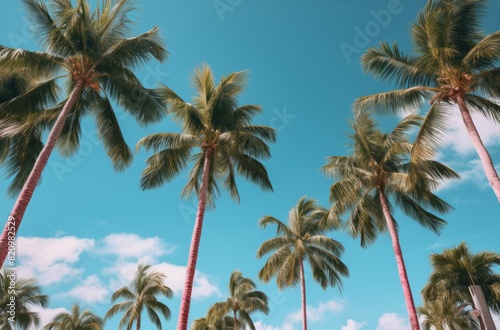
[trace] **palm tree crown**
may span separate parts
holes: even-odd
[[[314,280],[320,283],[321,287],[325,290],[329,285],[342,287],[342,276],[349,276],[348,268],[340,259],[344,249],[341,243],[323,235],[327,229],[321,222],[327,211],[317,204],[316,200],[304,197],[300,199],[297,205],[290,210],[288,220],[288,225],[272,216],[265,216],[259,220],[259,225],[264,228],[270,225],[276,225],[276,236],[262,243],[257,252],[257,257],[261,258],[268,253],[272,253],[257,276],[266,283],[273,277],[276,277],[277,284],[279,289],[300,284],[302,292],[303,328],[307,329],[304,265],[307,260],[311,268]]]
[[[489,316],[489,309],[500,315],[500,274],[495,273],[494,268],[500,265],[500,254],[490,251],[486,251],[476,254],[472,254],[466,244],[462,242],[461,244],[454,248],[444,250],[441,254],[431,254],[431,262],[433,269],[428,284],[422,289],[422,295],[425,302],[436,306],[437,310],[446,310],[447,306],[465,305],[469,305],[481,310],[484,318]],[[475,306],[475,302],[473,298],[471,288],[473,286],[479,286],[481,293],[484,297],[487,306]],[[488,312],[487,316],[483,315]]]
[[[251,313],[259,311],[266,314],[269,312],[267,295],[261,291],[257,291],[255,283],[249,278],[245,278],[240,271],[233,271],[230,278],[229,285],[229,293],[230,295],[225,302],[219,302],[214,304],[208,313],[207,317],[210,324],[210,320],[214,319],[218,321],[225,318],[226,314],[232,313],[233,320],[235,320],[234,325],[235,330],[248,328],[255,330],[255,326],[250,316]]]
[[[133,281],[130,287],[123,287],[112,294],[111,301],[114,302],[120,299],[124,299],[125,301],[114,304],[106,314],[105,319],[110,318],[121,312],[125,312],[119,324],[119,329],[125,326],[127,330],[131,330],[135,322],[137,330],[141,329],[141,315],[144,309],[157,329],[162,330],[161,321],[157,312],[161,313],[166,320],[170,319],[170,309],[156,298],[160,294],[170,299],[173,295],[172,290],[164,284],[165,275],[156,271],[150,271],[151,265],[139,265]]]
[[[41,288],[30,279],[17,278],[15,271],[14,273],[4,268],[0,272],[0,328],[4,330],[25,329],[32,327],[38,327],[40,322],[38,313],[31,311],[31,307],[36,306],[46,307],[48,301],[48,297],[41,294]],[[14,314],[8,313],[12,310],[9,305],[11,302],[12,290],[11,281],[15,281],[15,307]],[[9,320],[13,315],[15,322],[9,322]]]
[[[72,306],[70,313],[66,312],[62,312],[55,316],[53,320],[42,329],[46,330],[103,330],[103,323],[102,319],[94,314],[88,310],[84,310],[77,304]]]
[[[160,40],[157,27],[138,36],[129,38],[131,21],[129,15],[132,9],[128,0],[103,0],[101,5],[96,5],[93,11],[86,0],[77,0],[75,7],[70,0],[50,0],[50,9],[42,0],[22,0],[37,28],[35,34],[41,44],[45,46],[45,52],[34,52],[0,46],[0,71],[21,75],[28,80],[44,78],[29,90],[1,105],[1,112],[18,117],[23,113],[29,115],[48,104],[54,105],[40,113],[36,113],[21,127],[29,131],[34,127],[51,130],[46,143],[39,155],[28,178],[25,183],[10,215],[16,219],[16,233],[43,170],[57,142],[63,155],[69,156],[78,150],[81,136],[81,120],[90,114],[95,117],[98,134],[115,169],[122,170],[132,163],[132,153],[123,136],[109,97],[113,98],[122,107],[144,125],[161,119],[164,115],[164,104],[156,90],[145,88],[131,70],[150,59],[165,60],[167,53]],[[3,230],[0,240],[0,265],[4,261],[7,250],[7,229]],[[58,78],[65,78],[66,98],[60,96]]]
[[[230,191],[231,196],[239,201],[239,194],[235,179],[236,172],[267,190],[273,190],[265,168],[257,159],[270,159],[270,150],[266,142],[275,142],[276,134],[273,128],[251,124],[253,117],[262,111],[259,105],[238,105],[237,98],[243,90],[246,81],[245,72],[232,73],[225,77],[216,85],[212,71],[207,64],[196,68],[192,77],[192,82],[197,94],[189,104],[164,85],[162,89],[162,94],[169,107],[168,111],[183,127],[183,133],[161,133],[149,135],[138,142],[137,148],[143,147],[157,152],[147,160],[147,166],[141,177],[141,188],[146,189],[158,187],[171,180],[186,166],[190,160],[195,161],[190,172],[188,182],[182,192],[182,196],[189,197],[195,194],[199,195],[204,164],[208,149],[210,152],[210,166],[208,174],[207,198],[209,205],[214,206],[214,199],[222,186]],[[193,148],[198,148],[199,152],[192,155]]]
[[[481,139],[470,114],[472,112],[482,115],[495,122],[500,123],[500,105],[490,99],[497,99],[500,95],[499,66],[500,54],[497,50],[500,45],[500,35],[498,31],[486,36],[480,31],[480,20],[486,1],[458,0],[434,1],[430,0],[418,16],[411,29],[411,37],[416,51],[412,56],[403,54],[396,43],[390,45],[383,41],[378,48],[371,48],[362,56],[362,65],[365,70],[371,73],[377,78],[391,80],[403,89],[362,97],[355,101],[354,106],[356,110],[375,110],[385,112],[401,113],[410,109],[419,109],[425,100],[429,100],[431,105],[421,130],[425,131],[429,138],[425,141],[428,147],[434,148],[438,145],[439,137],[447,128],[447,119],[454,109],[459,111],[470,138],[483,164],[484,170],[500,202],[500,180],[493,164],[492,160]]]

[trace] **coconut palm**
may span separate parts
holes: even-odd
[[[52,127],[46,142],[9,216],[16,219],[16,233],[38,181],[51,153],[57,142],[65,156],[78,151],[81,132],[81,119],[90,114],[94,115],[99,136],[116,170],[123,170],[131,163],[132,153],[125,141],[109,98],[113,98],[142,125],[162,119],[164,112],[164,106],[156,91],[144,87],[131,70],[150,59],[165,60],[167,53],[159,38],[158,29],[154,28],[136,37],[130,37],[130,13],[132,9],[128,0],[103,0],[101,5],[96,5],[93,11],[86,0],[78,0],[74,8],[70,0],[50,0],[51,12],[42,0],[22,0],[33,22],[37,24],[36,36],[45,47],[45,52],[34,52],[0,46],[0,71],[35,77],[45,77],[42,81],[27,92],[2,105],[2,111],[14,113],[36,108],[59,96],[58,78],[64,78],[68,96],[33,120],[28,120],[25,127],[38,126],[44,128]],[[5,228],[0,239],[0,266],[7,255],[7,229]]]
[[[16,273],[11,270],[3,268],[0,272],[0,328],[4,330],[25,329],[32,327],[38,327],[40,322],[38,313],[30,311],[33,306],[38,306],[45,307],[49,299],[46,295],[42,295],[40,287],[31,279],[18,278]],[[15,308],[11,308],[12,297],[15,297]],[[12,294],[13,286],[15,289],[15,295]],[[8,322],[13,317],[14,322]]]
[[[315,281],[319,282],[322,288],[326,289],[328,285],[342,287],[342,276],[349,276],[348,268],[340,259],[344,249],[343,245],[339,242],[323,235],[326,231],[326,227],[321,225],[321,221],[328,210],[318,205],[316,200],[304,197],[289,211],[288,225],[272,216],[265,216],[259,220],[259,224],[263,229],[269,225],[276,225],[276,236],[262,243],[257,252],[257,257],[261,259],[266,253],[272,253],[257,276],[263,281],[268,282],[272,277],[276,277],[277,284],[279,289],[300,284],[302,303],[303,329],[307,330],[306,295],[304,268],[304,262],[308,261]]]
[[[139,265],[132,284],[128,287],[123,287],[113,293],[111,300],[113,303],[120,299],[124,299],[124,301],[114,304],[108,311],[105,316],[105,320],[123,312],[124,314],[120,321],[118,328],[126,327],[127,330],[131,330],[136,323],[135,330],[141,329],[142,313],[146,309],[149,318],[153,323],[157,329],[162,330],[161,320],[157,312],[161,313],[166,320],[170,320],[170,309],[156,298],[160,294],[170,299],[173,295],[172,290],[164,284],[166,276],[158,271],[150,271],[151,265]]]
[[[41,129],[37,127],[30,127],[25,130],[19,129],[25,121],[29,118],[29,115],[38,115],[46,104],[34,104],[34,107],[25,112],[10,113],[1,110],[4,106],[14,99],[31,90],[37,85],[37,81],[17,74],[3,73],[2,71],[0,82],[0,124],[3,128],[0,138],[0,163],[6,163],[8,177],[14,177],[9,186],[8,190],[9,196],[14,196],[19,193],[21,189],[28,177],[43,146],[41,139]]]
[[[464,306],[446,305],[440,306],[430,303],[425,303],[423,307],[418,307],[417,310],[421,318],[421,322],[423,330],[480,330],[480,326],[476,319],[472,316],[472,311],[465,309]]]
[[[459,177],[454,171],[439,162],[426,159],[423,148],[412,149],[412,145],[408,140],[408,133],[421,123],[421,116],[411,115],[402,120],[389,134],[384,134],[376,127],[376,123],[367,112],[361,111],[356,114],[352,126],[354,133],[352,154],[348,156],[333,156],[328,158],[327,163],[322,169],[324,173],[336,179],[330,189],[330,200],[333,204],[326,219],[335,224],[342,215],[350,213],[344,226],[352,237],[360,237],[361,246],[366,247],[375,241],[378,233],[389,230],[406,304],[410,318],[412,329],[419,329],[418,319],[408,278],[399,239],[397,223],[393,216],[394,209],[391,200],[408,216],[423,226],[437,233],[446,223],[443,219],[429,212],[426,207],[433,209],[441,213],[448,211],[452,207],[431,192],[437,187],[442,179]],[[411,154],[419,152],[419,162],[413,163],[408,162]],[[420,141],[421,134],[415,140]]]
[[[460,304],[468,304],[479,310],[480,314],[480,320],[486,329],[495,329],[494,323],[491,316],[490,309],[496,313],[500,313],[500,274],[494,273],[494,267],[500,265],[500,254],[491,251],[487,251],[476,254],[471,254],[466,244],[463,242],[457,247],[445,250],[440,254],[431,254],[431,261],[433,270],[428,283],[422,291],[422,295],[425,301],[429,301],[438,306],[446,306]]]
[[[485,36],[480,29],[480,19],[487,1],[459,0],[429,0],[411,27],[411,37],[414,45],[415,53],[411,55],[404,54],[396,43],[390,45],[386,42],[382,42],[379,47],[368,49],[362,57],[362,68],[379,79],[389,80],[397,84],[401,88],[393,91],[362,97],[354,102],[354,109],[373,109],[383,112],[401,113],[410,109],[419,109],[425,100],[429,100],[431,105],[421,130],[426,132],[428,138],[421,141],[429,147],[436,147],[439,139],[435,135],[446,131],[447,121],[451,115],[460,115],[470,138],[480,158],[487,177],[500,202],[500,179],[490,156],[482,141],[470,113],[482,115],[496,123],[500,123],[500,105],[495,101],[500,95],[500,71],[499,62],[500,30]]]
[[[44,330],[103,330],[103,320],[99,317],[94,314],[89,310],[82,310],[81,305],[76,304],[71,307],[71,312],[62,312],[56,315],[50,323],[43,327]]]
[[[213,207],[218,193],[221,186],[229,190],[231,196],[239,201],[239,194],[235,178],[236,173],[268,190],[272,188],[266,169],[258,159],[270,159],[270,150],[266,142],[275,140],[275,129],[251,124],[252,118],[262,110],[258,105],[247,105],[239,106],[237,100],[245,85],[245,72],[232,73],[225,77],[216,86],[213,73],[207,64],[195,69],[192,78],[192,82],[197,94],[190,104],[185,101],[166,86],[163,87],[163,96],[168,105],[168,112],[183,125],[183,133],[161,133],[149,135],[138,142],[137,148],[151,149],[156,152],[147,159],[147,166],[142,174],[140,186],[144,189],[155,188],[171,180],[192,161],[193,166],[189,174],[188,182],[181,193],[185,197],[197,196],[199,201],[195,224],[192,237],[179,317],[178,330],[187,330],[191,295],[206,205]],[[198,152],[192,155],[192,151],[197,148]]]
[[[268,304],[268,297],[264,292],[256,290],[256,284],[249,278],[244,277],[240,271],[233,271],[230,277],[229,286],[229,293],[230,295],[225,302],[219,302],[214,304],[209,311],[207,316],[208,320],[214,319],[221,320],[228,314],[232,314],[232,319],[235,321],[233,326],[234,330],[251,328],[250,329],[255,330],[255,326],[249,314],[259,311],[264,313],[267,315],[269,311]]]
[[[206,317],[194,320],[190,330],[233,330],[236,323],[235,323],[233,318],[229,316],[225,316],[221,319],[213,319],[213,318],[209,321],[208,317]]]

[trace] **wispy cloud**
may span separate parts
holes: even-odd
[[[19,260],[22,267],[19,267],[19,272],[22,277],[36,277],[39,284],[44,285],[49,285],[63,281],[76,277],[81,274],[84,270],[74,266],[79,259],[81,254],[94,248],[95,242],[93,239],[79,238],[72,236],[55,238],[25,237],[19,237],[17,241],[18,242]]]
[[[115,233],[98,240],[70,236],[49,238],[33,237],[18,237],[19,265],[19,276],[35,278],[40,285],[44,286],[65,283],[80,283],[63,293],[55,294],[61,297],[70,297],[86,303],[95,303],[107,300],[111,292],[119,288],[130,284],[136,272],[138,263],[152,264],[152,268],[165,274],[168,278],[165,282],[178,296],[182,291],[187,267],[163,262],[159,258],[175,252],[176,246],[164,242],[158,237],[143,238],[135,234]],[[220,291],[215,282],[209,275],[199,271],[195,277],[193,291],[193,299],[202,299],[214,295],[221,296]],[[103,270],[102,274],[86,274],[85,269],[77,264],[84,253],[91,253],[102,256]]]
[[[342,326],[341,330],[359,330],[363,328],[366,324],[366,322],[357,322],[352,319],[349,319],[346,325]]]
[[[386,313],[381,316],[378,321],[378,324],[375,330],[410,330],[411,328],[406,318],[399,315],[395,313]]]
[[[320,302],[317,307],[307,305],[307,314],[308,322],[315,322],[320,321],[325,319],[329,316],[340,312],[344,310],[345,306],[345,302],[341,300],[332,300],[325,302]],[[284,322],[281,326],[275,326],[264,323],[260,321],[255,322],[256,330],[294,330],[298,329],[295,325],[302,323],[302,312],[300,309],[287,315]]]
[[[64,295],[70,297],[75,298],[79,301],[86,303],[92,303],[105,301],[109,293],[109,291],[105,286],[97,275],[90,275],[84,280],[82,284],[75,287]]]
[[[107,254],[113,254],[120,258],[127,258],[138,259],[145,256],[155,257],[159,257],[164,255],[173,253],[177,249],[175,245],[164,243],[159,237],[143,238],[135,234],[120,233],[118,234],[113,234],[106,236],[98,247],[100,253]]]

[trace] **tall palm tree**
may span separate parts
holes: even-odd
[[[14,99],[26,93],[31,90],[37,85],[37,81],[21,75],[2,72],[0,72],[0,127],[2,127],[2,133],[0,136],[0,163],[6,163],[8,177],[14,177],[9,186],[8,190],[9,196],[14,196],[18,194],[22,188],[30,173],[43,146],[41,139],[41,129],[37,127],[31,127],[25,130],[19,130],[22,125],[28,119],[30,115],[38,115],[47,104],[35,104],[33,108],[28,109],[14,113],[10,113],[2,110],[2,108]]]
[[[64,78],[67,91],[67,97],[27,124],[28,128],[33,125],[45,128],[52,126],[49,136],[10,214],[15,220],[16,234],[28,204],[50,155],[57,142],[65,155],[73,154],[79,146],[81,120],[85,116],[91,114],[95,116],[98,133],[116,170],[122,170],[131,163],[132,154],[124,139],[108,96],[113,98],[142,124],[150,123],[162,118],[164,106],[156,91],[143,87],[131,69],[152,58],[162,61],[166,58],[167,53],[160,40],[157,27],[138,36],[129,38],[130,30],[129,14],[132,9],[128,0],[103,0],[101,6],[97,5],[92,12],[87,0],[78,0],[74,8],[70,0],[50,0],[51,12],[42,0],[22,0],[32,19],[37,25],[36,35],[45,48],[45,52],[34,52],[0,46],[0,70],[29,76],[46,78],[25,93],[2,105],[2,111],[13,113],[35,108],[59,96],[57,79]],[[4,261],[7,251],[7,225],[0,238],[0,266]]]
[[[480,326],[477,320],[473,317],[471,311],[464,310],[464,306],[446,305],[440,306],[427,302],[423,306],[416,309],[421,317],[421,322],[423,330],[481,330]]]
[[[229,293],[230,295],[225,302],[219,302],[214,304],[208,312],[208,320],[214,318],[218,320],[222,319],[228,314],[232,313],[232,317],[234,321],[234,330],[245,329],[251,328],[250,329],[255,330],[255,326],[250,316],[251,313],[259,311],[264,313],[267,315],[269,311],[267,295],[261,291],[257,291],[255,283],[249,278],[244,277],[240,271],[233,271],[230,277],[229,286]]]
[[[160,312],[166,320],[170,320],[170,309],[163,303],[158,300],[155,296],[162,295],[170,299],[173,295],[172,290],[164,284],[165,275],[157,271],[149,271],[151,265],[139,265],[134,279],[130,287],[124,287],[118,290],[112,295],[111,300],[113,303],[119,299],[124,299],[124,301],[114,304],[108,311],[105,316],[105,320],[112,317],[121,312],[125,312],[119,324],[119,329],[125,326],[127,330],[131,330],[135,322],[137,330],[141,329],[141,313],[146,310],[149,318],[158,330],[162,329],[161,321],[157,312]]]
[[[270,150],[266,142],[274,142],[276,133],[273,128],[251,124],[253,117],[262,111],[258,105],[247,105],[239,106],[237,100],[245,85],[245,72],[232,73],[225,77],[216,86],[213,73],[207,64],[195,69],[192,78],[192,83],[197,93],[191,103],[185,101],[165,85],[162,90],[164,99],[168,105],[168,111],[183,127],[182,133],[161,133],[149,135],[138,142],[137,148],[152,149],[156,153],[147,159],[147,166],[141,176],[141,188],[146,189],[158,187],[174,178],[192,160],[194,164],[190,172],[188,182],[181,193],[185,197],[198,196],[198,206],[190,249],[177,330],[187,330],[192,289],[206,205],[213,207],[221,185],[230,191],[231,196],[239,201],[239,194],[235,178],[236,173],[268,190],[272,188],[266,169],[258,159],[270,159]],[[196,147],[200,150],[193,155],[191,154]]]
[[[485,329],[496,329],[491,316],[490,309],[496,313],[500,313],[500,274],[494,273],[494,267],[500,265],[500,254],[491,251],[487,251],[476,254],[471,254],[466,244],[463,242],[455,248],[445,250],[440,254],[435,254],[431,255],[431,263],[433,267],[433,271],[430,277],[428,284],[423,288],[422,293],[423,299],[439,306],[446,306],[460,304],[469,304],[480,311],[480,320]]]
[[[412,145],[408,140],[408,133],[422,122],[418,115],[411,115],[402,120],[389,134],[382,133],[367,112],[361,111],[356,114],[352,126],[354,133],[352,154],[348,156],[329,156],[327,163],[322,169],[324,173],[336,179],[330,189],[330,199],[333,203],[327,219],[336,224],[342,215],[350,212],[344,227],[354,237],[360,237],[362,248],[374,242],[379,232],[389,231],[411,324],[413,330],[419,329],[418,319],[400,245],[397,224],[393,216],[394,209],[391,200],[408,216],[436,233],[446,224],[444,220],[426,210],[425,206],[442,213],[452,208],[432,192],[437,187],[442,179],[459,177],[454,171],[439,162],[427,159],[423,148],[412,149]],[[419,153],[418,162],[407,162],[412,153]],[[421,134],[415,140],[420,141]]]
[[[0,328],[4,330],[27,329],[33,326],[38,327],[40,322],[38,313],[30,311],[30,308],[34,306],[46,307],[48,301],[48,297],[41,294],[41,288],[31,279],[17,278],[17,274],[5,268],[0,271]],[[11,308],[11,296],[14,296],[15,308]],[[8,322],[11,317],[14,317],[15,322]],[[12,295],[12,288],[15,287],[15,294]],[[10,284],[14,281],[14,285]]]
[[[62,312],[56,315],[50,323],[43,327],[44,330],[102,330],[104,324],[102,319],[94,314],[89,310],[82,310],[81,305],[76,304],[71,307],[71,312]]]
[[[498,66],[500,54],[497,50],[500,45],[500,30],[485,36],[480,29],[480,19],[487,1],[461,0],[429,0],[426,6],[419,14],[411,29],[411,36],[416,54],[408,55],[404,54],[396,43],[390,45],[383,41],[378,48],[368,49],[362,57],[362,65],[364,70],[373,74],[376,78],[389,80],[399,85],[400,89],[359,98],[354,105],[355,109],[375,109],[379,111],[398,113],[412,109],[419,109],[425,100],[429,100],[431,105],[427,115],[427,119],[421,129],[430,135],[426,143],[436,146],[436,140],[432,135],[432,130],[442,132],[446,130],[448,117],[457,111],[463,121],[468,134],[480,158],[487,177],[500,202],[500,179],[490,156],[471,117],[472,112],[482,115],[496,123],[500,123],[500,105],[495,101],[500,95],[500,70]]]
[[[348,268],[340,259],[344,249],[343,245],[339,242],[323,235],[327,228],[320,223],[328,210],[318,205],[316,200],[304,197],[289,211],[288,225],[271,216],[265,216],[259,220],[259,225],[264,228],[270,225],[276,225],[276,236],[262,243],[257,252],[257,257],[261,258],[268,253],[273,252],[257,276],[266,283],[273,277],[276,277],[277,283],[279,289],[290,286],[295,286],[300,283],[302,303],[303,329],[307,330],[306,295],[304,268],[304,262],[308,261],[312,270],[314,280],[320,283],[322,288],[326,289],[328,285],[342,287],[342,276],[349,276]]]

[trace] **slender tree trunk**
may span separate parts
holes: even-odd
[[[83,81],[79,80],[74,88],[51,130],[46,143],[38,157],[31,172],[22,189],[17,199],[9,217],[6,225],[0,237],[0,266],[3,264],[8,253],[8,238],[16,235],[18,231],[25,212],[40,178],[43,170],[47,163],[53,149],[60,135],[67,117],[70,111],[79,97],[84,85]],[[12,223],[14,226],[14,233],[12,233]],[[11,232],[9,234],[9,228]]]
[[[237,315],[236,310],[233,310],[234,320],[234,330],[238,330],[239,326],[239,324],[237,320]]]
[[[388,202],[384,192],[383,188],[379,188],[380,200],[389,231],[391,238],[394,252],[396,259],[398,271],[404,294],[406,305],[408,311],[412,330],[420,330],[417,314],[407,274],[402,252],[393,219],[389,209]]]
[[[471,285],[468,287],[475,307],[480,311],[480,315],[479,320],[484,326],[484,330],[497,330],[493,320],[485,298],[481,286],[477,285]]]
[[[473,121],[470,113],[467,107],[462,95],[458,95],[456,99],[462,118],[471,141],[477,152],[482,163],[484,170],[492,188],[497,198],[500,203],[500,179],[494,165],[489,153],[484,145]]]
[[[187,268],[186,271],[186,278],[183,291],[177,328],[177,330],[186,330],[188,325],[188,321],[191,297],[194,278],[201,235],[204,216],[207,200],[207,191],[209,171],[211,164],[212,148],[207,148],[205,151],[205,158],[199,197],[199,201],[195,224],[192,237]]]
[[[140,330],[141,324],[141,316],[140,311],[137,317],[136,330]]]
[[[302,304],[303,324],[303,330],[307,330],[307,316],[306,295],[305,278],[304,273],[303,260],[300,260],[299,263],[300,278],[301,284],[301,292]]]

